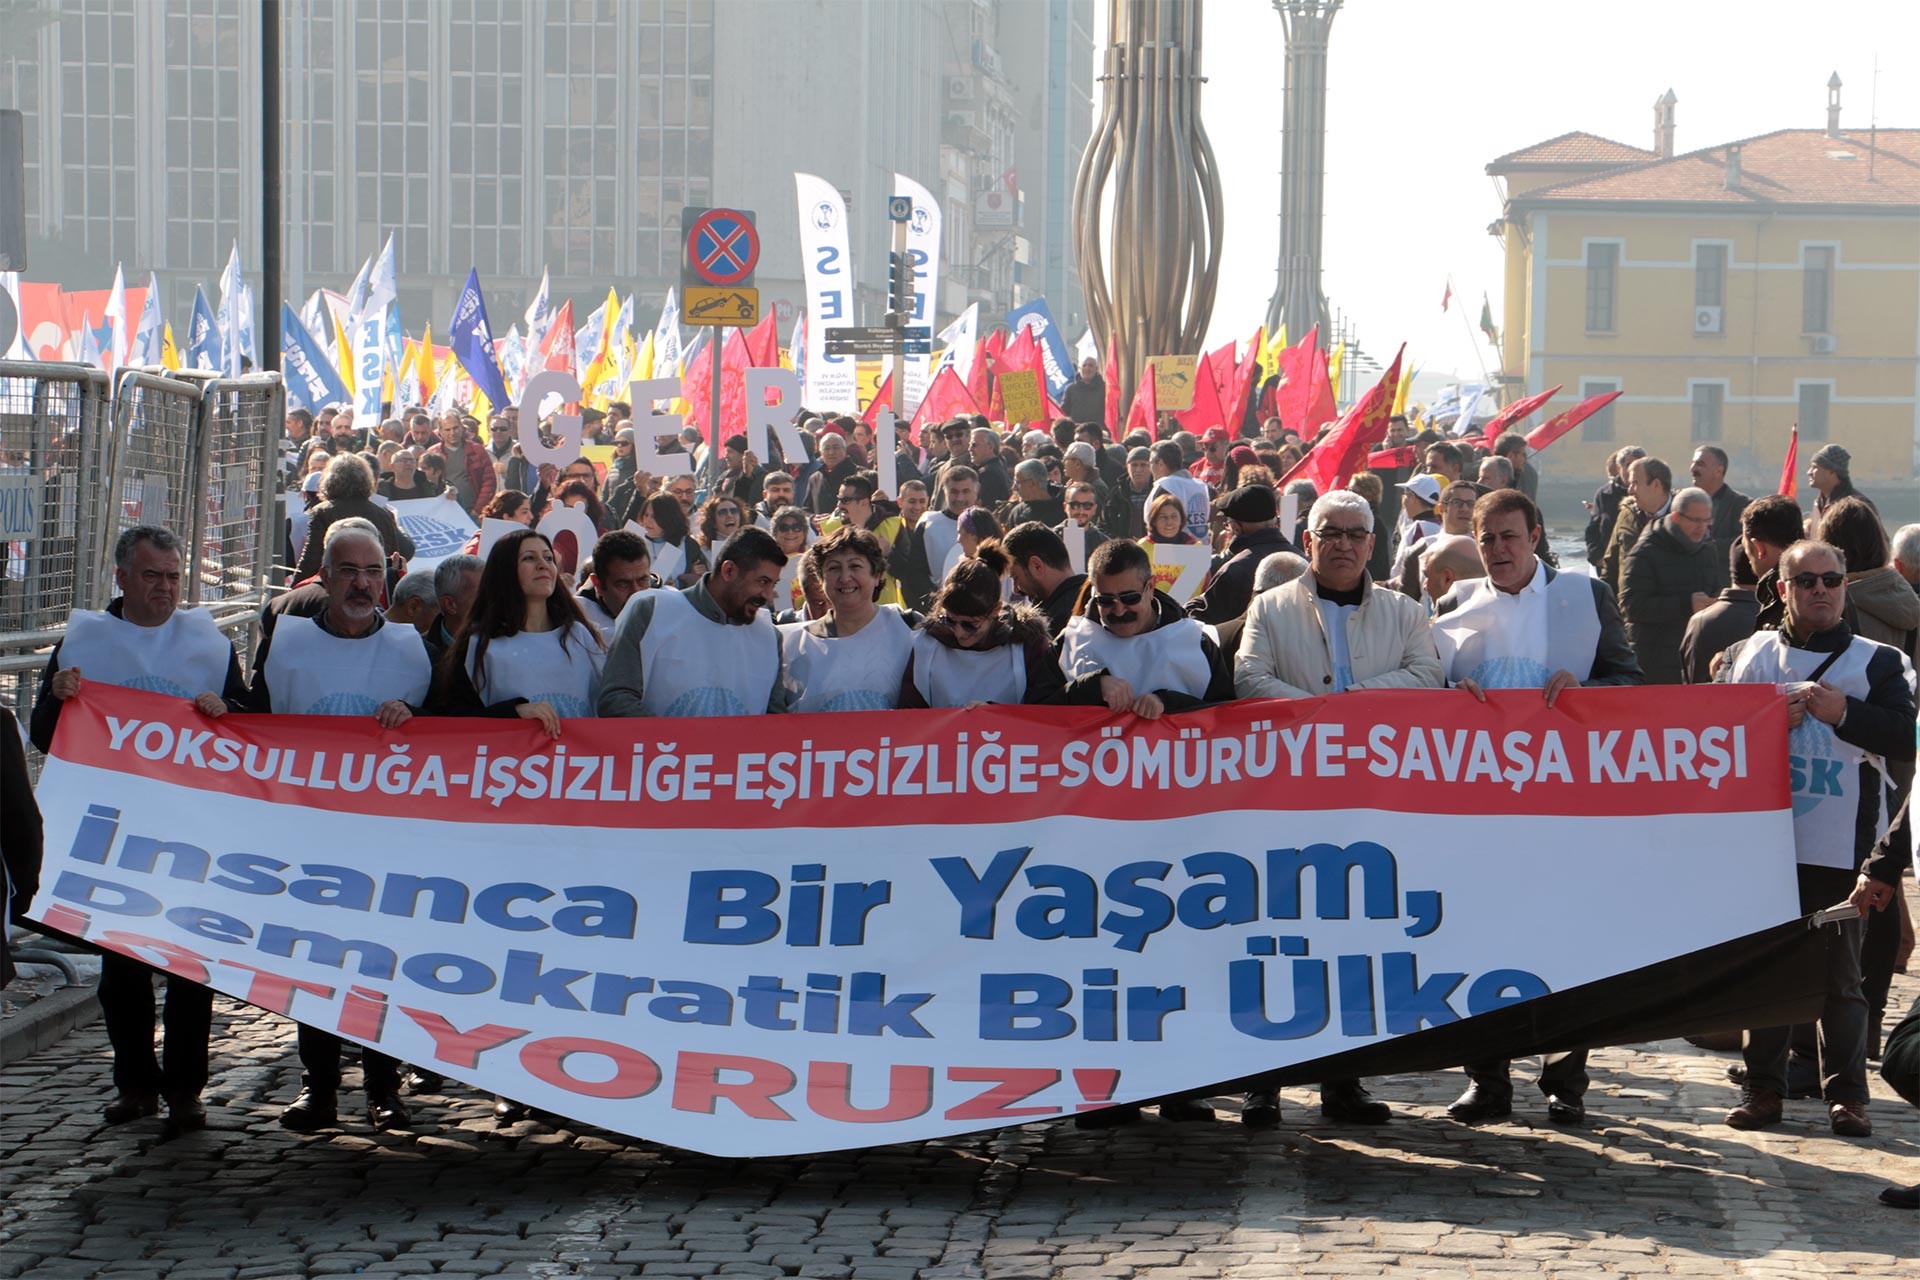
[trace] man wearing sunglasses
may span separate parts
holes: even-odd
[[[1442,670],[1425,607],[1404,595],[1375,587],[1366,569],[1374,545],[1374,508],[1364,497],[1341,489],[1318,498],[1307,520],[1308,573],[1286,585],[1253,598],[1234,663],[1234,689],[1241,698],[1305,698],[1365,689],[1443,687]],[[1331,1080],[1322,1085],[1322,1114],[1336,1122],[1381,1123],[1391,1118],[1388,1105],[1373,1098],[1357,1079]],[[1277,1095],[1272,1089],[1250,1092],[1242,1122],[1270,1128],[1279,1118]]]
[[[1730,681],[1781,685],[1788,704],[1795,849],[1802,912],[1816,911],[1848,899],[1884,822],[1879,802],[1888,761],[1911,761],[1915,754],[1915,672],[1900,650],[1855,635],[1846,623],[1846,565],[1843,553],[1828,543],[1802,540],[1786,550],[1778,566],[1786,619],[1780,631],[1749,638],[1732,664]],[[1861,920],[1839,921],[1840,943],[1828,948],[1827,994],[1818,1024],[1819,1060],[1830,1125],[1837,1136],[1868,1137],[1866,1061],[1867,1004],[1861,988]],[[1791,1027],[1774,1027],[1747,1032],[1742,1103],[1727,1113],[1726,1124],[1738,1129],[1763,1129],[1782,1120]]]
[[[1169,596],[1152,587],[1152,562],[1145,548],[1132,540],[1111,540],[1090,556],[1088,577],[1092,585],[1085,613],[1071,618],[1059,638],[1058,659],[1067,683],[1068,705],[1104,705],[1116,713],[1128,711],[1147,719],[1208,703],[1229,700],[1234,696],[1232,675],[1212,637]]]

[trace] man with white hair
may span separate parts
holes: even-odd
[[[1920,523],[1913,523],[1903,526],[1895,532],[1891,540],[1891,551],[1894,568],[1909,585],[1920,591]]]
[[[1236,694],[1240,697],[1307,698],[1367,689],[1443,687],[1442,671],[1426,611],[1418,601],[1375,585],[1366,571],[1374,541],[1374,507],[1358,494],[1338,489],[1319,498],[1310,509],[1305,536],[1309,560],[1308,573],[1284,586],[1253,597],[1234,665]],[[1386,1104],[1372,1098],[1357,1079],[1327,1081],[1322,1087],[1322,1112],[1329,1120],[1381,1124],[1392,1115]],[[1242,1121],[1266,1128],[1278,1122],[1277,1094],[1270,1088],[1249,1093]]]
[[[1057,526],[1067,519],[1061,492],[1050,487],[1046,462],[1037,458],[1025,458],[1013,470],[1015,500],[1008,508],[1001,523],[1009,528],[1032,520],[1048,526]]]
[[[282,616],[259,650],[250,705],[257,712],[317,715],[373,715],[382,728],[393,729],[405,723],[426,700],[433,670],[420,632],[410,627],[387,624],[377,603],[385,580],[385,556],[378,536],[364,527],[343,523],[330,530],[323,551],[320,571],[328,602],[315,618]],[[301,1023],[297,1043],[304,1073],[302,1092],[281,1116],[281,1125],[297,1132],[313,1132],[336,1125],[341,1042],[333,1033]],[[362,1057],[369,1123],[376,1129],[407,1128],[411,1120],[399,1094],[398,1064],[390,1057],[367,1048]]]
[[[434,589],[434,573],[429,568],[407,572],[393,588],[385,617],[388,622],[414,627],[424,638],[438,621],[439,611],[438,597]]]
[[[1727,583],[1727,568],[1712,542],[1713,502],[1707,492],[1690,486],[1675,493],[1665,514],[1659,516],[1625,555],[1619,600],[1638,662],[1649,684],[1679,684],[1684,682],[1681,645],[1689,618],[1712,604]]]

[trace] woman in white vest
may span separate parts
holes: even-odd
[[[882,710],[897,707],[903,677],[913,652],[914,628],[898,608],[876,603],[886,586],[886,551],[873,532],[849,526],[835,531],[809,549],[806,556],[826,595],[829,615],[819,621],[784,623],[780,628],[789,710],[796,712]]]
[[[655,576],[669,586],[684,587],[690,585],[707,571],[710,563],[704,551],[691,535],[686,514],[675,497],[663,491],[648,497],[642,507],[639,523],[642,531],[652,545]]]
[[[1103,542],[1088,560],[1088,584],[1058,643],[1058,664],[1067,682],[1065,700],[1069,705],[1104,705],[1114,712],[1130,711],[1145,718],[1233,698],[1232,673],[1203,625],[1185,616],[1173,599],[1152,589],[1153,564],[1147,549],[1131,539]]]
[[[506,535],[491,548],[472,610],[441,663],[434,706],[441,714],[516,717],[537,720],[551,737],[559,737],[562,720],[593,717],[606,653],[605,642],[567,586],[551,541],[538,531],[528,530]]]
[[[904,708],[969,707],[988,703],[1039,704],[1060,702],[1065,684],[1054,657],[1045,616],[1031,605],[1004,603],[1001,588],[1011,561],[996,539],[981,543],[977,555],[961,560],[935,595],[926,624],[914,635],[912,656],[902,682],[899,705]]]
[[[1800,906],[1807,913],[1846,900],[1856,887],[1857,871],[1887,822],[1880,800],[1887,761],[1912,759],[1915,751],[1915,675],[1901,651],[1855,635],[1845,621],[1847,564],[1841,552],[1825,542],[1800,541],[1782,554],[1778,574],[1786,615],[1781,631],[1756,633],[1731,662],[1731,681],[1776,685],[1788,700],[1790,781]],[[1865,1068],[1867,1013],[1860,966],[1861,921],[1839,921],[1840,942],[1828,948],[1827,994],[1818,1025],[1823,1092],[1833,1133],[1848,1137],[1870,1136]],[[1742,1102],[1725,1117],[1730,1126],[1746,1130],[1767,1127],[1782,1119],[1790,1027],[1751,1029],[1747,1035]]]

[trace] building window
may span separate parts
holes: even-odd
[[[1587,295],[1586,310],[1586,331],[1590,333],[1609,333],[1615,331],[1615,311],[1619,244],[1611,242],[1589,243],[1586,250]]]
[[[1723,413],[1726,389],[1724,384],[1716,382],[1697,382],[1691,385],[1691,441],[1697,444],[1718,442],[1722,438],[1723,426]]]
[[[1833,246],[1806,246],[1803,250],[1803,308],[1802,329],[1805,334],[1830,334],[1832,330],[1832,290],[1835,250]]]
[[[1694,248],[1695,290],[1695,307],[1720,307],[1724,305],[1725,279],[1728,256],[1728,247],[1721,244],[1696,244]]]
[[[1832,384],[1827,382],[1798,383],[1797,390],[1798,406],[1797,419],[1800,436],[1805,441],[1824,442],[1830,439],[1829,424]]]
[[[1581,423],[1582,441],[1612,441],[1615,437],[1614,413],[1619,400],[1614,400]],[[1582,399],[1619,390],[1620,384],[1617,379],[1583,379],[1580,385],[1580,395]]]

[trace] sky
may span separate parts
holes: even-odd
[[[1920,4],[1912,0],[1826,0],[1817,4],[1754,0],[1348,0],[1331,27],[1323,284],[1330,303],[1349,317],[1366,349],[1384,364],[1402,340],[1416,365],[1478,379],[1481,359],[1493,366],[1493,349],[1461,320],[1477,322],[1483,292],[1500,318],[1503,252],[1486,230],[1501,209],[1486,163],[1502,154],[1577,128],[1640,147],[1652,147],[1652,102],[1671,86],[1677,96],[1676,153],[1783,128],[1824,128],[1827,79],[1837,70],[1843,81],[1842,128],[1866,131],[1878,64],[1877,120],[1883,126],[1920,127]],[[1247,336],[1262,319],[1275,282],[1284,47],[1281,21],[1267,0],[1211,0],[1205,10],[1202,116],[1222,170],[1226,215],[1224,261],[1208,346]],[[1449,275],[1456,295],[1452,311],[1439,309]],[[1095,43],[1105,42],[1103,4]]]

